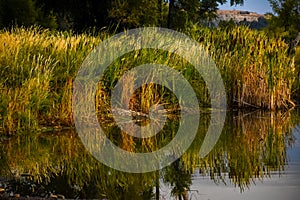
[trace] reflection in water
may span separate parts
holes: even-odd
[[[224,129],[214,149],[204,158],[200,158],[199,151],[210,121],[209,115],[201,114],[199,130],[197,136],[189,149],[182,157],[160,171],[143,174],[134,174],[124,173],[110,168],[101,164],[87,152],[74,131],[51,133],[28,134],[10,138],[1,138],[0,155],[0,189],[6,190],[4,195],[15,194],[45,197],[60,194],[68,198],[128,199],[157,199],[165,195],[159,189],[166,185],[170,188],[170,194],[178,199],[191,199],[191,187],[193,174],[196,170],[204,177],[210,177],[211,181],[220,184],[232,184],[240,188],[241,192],[246,188],[251,187],[252,183],[270,176],[273,172],[280,174],[284,172],[287,161],[287,148],[295,142],[290,130],[299,123],[299,117],[294,113],[265,113],[261,112],[245,113],[240,112],[236,113],[228,113]],[[172,139],[178,128],[178,123],[169,121],[160,134],[150,139],[137,139],[123,134],[114,127],[106,127],[106,130],[111,132],[106,133],[113,142],[128,151],[141,152],[149,151],[168,144]],[[210,190],[216,190],[213,185]],[[199,193],[202,188],[196,188]]]

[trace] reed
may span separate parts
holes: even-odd
[[[76,35],[71,33],[61,32],[57,32],[53,33],[48,30],[42,30],[37,27],[33,27],[29,29],[21,28],[16,28],[9,30],[2,30],[0,33],[0,89],[1,87],[0,104],[1,108],[0,113],[1,132],[9,134],[24,130],[39,130],[42,126],[57,126],[64,125],[68,126],[72,125],[71,105],[72,86],[73,78],[82,61],[91,50],[100,42],[100,38],[93,37],[88,35]]]
[[[56,126],[73,126],[71,107],[73,80],[81,64],[90,51],[102,41],[111,36],[106,32],[93,36],[87,33],[79,35],[69,32],[53,32],[36,27],[26,28],[16,28],[0,31],[0,132],[6,134],[12,134],[21,130],[39,130],[43,127]],[[243,108],[248,107],[271,110],[282,109],[288,109],[294,106],[291,96],[296,86],[295,81],[300,79],[295,69],[294,59],[288,55],[288,45],[281,39],[268,37],[265,33],[254,31],[244,27],[236,27],[229,30],[200,28],[195,26],[185,32],[205,47],[221,72],[227,92],[228,106]],[[181,72],[190,83],[196,92],[201,107],[210,107],[209,93],[204,81],[188,62],[174,54],[157,50],[146,49],[129,53],[118,59],[107,69],[103,78],[99,83],[96,95],[97,109],[101,120],[107,117],[109,113],[111,91],[115,84],[126,71],[136,66],[147,63],[157,63],[170,66]],[[145,112],[154,104],[161,103],[169,110],[176,110],[178,101],[169,89],[153,84],[141,88],[141,94],[136,93],[131,101],[132,109]],[[126,86],[123,90],[124,94],[132,93],[132,77],[128,77]],[[174,42],[174,48],[178,45]]]
[[[295,81],[293,87],[293,99],[295,99],[298,106],[300,105],[300,46],[296,48],[295,57],[294,55],[295,69]]]
[[[227,92],[228,102],[228,106],[236,106],[240,108],[251,107],[272,110],[293,108],[294,104],[291,99],[292,85],[297,77],[295,75],[295,68],[292,56],[288,55],[288,46],[282,39],[269,37],[264,32],[260,32],[243,27],[239,27],[224,29],[199,29],[197,27],[188,31],[188,34],[196,40],[204,44],[208,49],[211,56],[220,70],[222,75]]]

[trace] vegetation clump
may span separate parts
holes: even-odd
[[[15,28],[8,30],[1,30],[0,35],[0,93],[0,120],[2,133],[12,133],[18,130],[38,130],[42,127],[57,126],[73,127],[71,105],[73,81],[80,66],[90,51],[102,41],[110,36],[108,32],[103,32],[96,36],[91,34],[75,34],[71,32],[53,32],[35,27],[30,28]],[[200,43],[208,52],[216,64],[221,73],[226,89],[229,107],[236,107],[243,108],[247,107],[271,110],[282,109],[288,109],[294,106],[292,96],[297,85],[295,80],[298,80],[294,60],[288,53],[289,46],[280,38],[270,38],[263,32],[255,31],[245,27],[235,27],[228,29],[211,29],[195,26],[184,32]],[[193,72],[193,67],[188,63],[172,54],[161,51],[147,50],[139,53],[138,57],[134,58],[136,51],[115,61],[103,78],[109,80],[113,83],[118,80],[123,73],[128,70],[128,66],[134,67],[138,64],[150,61],[170,66],[181,72],[191,84],[198,95],[201,107],[209,107],[210,101],[205,83],[200,76]],[[115,84],[110,84],[98,89],[97,104],[106,105],[110,104],[108,97]],[[163,88],[152,88],[152,93],[143,99],[156,103],[163,96],[168,103],[173,98],[171,94],[163,95]]]

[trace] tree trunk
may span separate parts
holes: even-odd
[[[158,2],[158,26],[161,27],[162,25],[162,0],[158,0],[157,4]]]
[[[172,22],[172,18],[174,17],[173,12],[174,14],[174,8],[175,0],[170,0],[169,3],[169,7],[168,18],[168,22],[167,27],[170,28],[171,28]]]
[[[300,32],[299,32],[296,38],[294,39],[296,40],[293,40],[291,45],[293,50],[296,50],[296,48],[300,40]]]
[[[159,171],[157,171],[156,174],[156,186],[155,184],[156,192],[156,200],[159,200],[160,194],[160,192],[159,187],[160,189],[159,182],[159,177],[160,179],[159,175]]]

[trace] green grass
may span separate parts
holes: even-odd
[[[292,57],[288,55],[288,46],[282,39],[270,38],[263,32],[254,31],[244,27],[237,27],[229,30],[220,29],[212,31],[205,29],[200,30],[198,29],[190,31],[193,38],[204,43],[207,47],[212,57],[221,71],[227,92],[228,100],[228,105],[236,105],[241,108],[248,106],[272,110],[285,108],[286,109],[294,105],[291,99],[291,93],[292,85],[295,79],[294,66]]]
[[[86,34],[77,35],[71,32],[53,32],[35,27],[29,29],[19,28],[0,31],[0,133],[11,134],[26,130],[39,130],[43,127],[64,126],[73,126],[72,111],[72,85],[78,69],[89,52],[103,40],[109,37],[109,33],[101,33],[97,36]],[[293,104],[291,97],[295,82],[298,78],[295,72],[295,65],[292,58],[288,54],[288,46],[283,40],[276,38],[269,38],[265,33],[255,31],[242,27],[236,27],[229,30],[219,29],[212,30],[204,28],[195,27],[185,32],[190,36],[203,45],[214,60],[222,75],[227,93],[227,103],[229,107],[237,107],[241,108],[250,107],[271,110],[292,108]],[[209,94],[204,82],[188,62],[175,55],[161,51],[155,51],[147,49],[137,52],[132,52],[115,61],[106,72],[103,80],[99,84],[96,96],[96,101],[100,118],[102,113],[107,114],[104,108],[108,108],[110,104],[110,91],[126,70],[143,63],[155,62],[172,66],[183,74],[193,87],[198,96],[200,107],[210,107]],[[143,94],[136,94],[131,103],[131,108],[140,111],[147,111],[153,104],[162,103],[170,110],[174,109],[174,96],[165,88],[151,84],[142,88]],[[128,83],[123,90],[125,94],[132,92],[132,87],[129,76]]]
[[[299,45],[296,49],[294,60],[295,64],[295,80],[293,89],[293,93],[294,99],[298,100],[296,102],[299,106],[300,104],[300,47]]]
[[[47,30],[41,30],[37,28],[23,29],[25,28],[18,28],[7,31],[8,30],[0,31],[0,39],[1,43],[0,48],[0,89],[1,93],[0,98],[0,112],[1,132],[12,133],[21,130],[31,129],[36,130],[42,125],[45,126],[64,125],[69,126],[72,124],[71,105],[72,80],[82,61],[93,48],[100,42],[100,38],[92,37],[88,35],[77,35],[70,33],[51,32]]]

